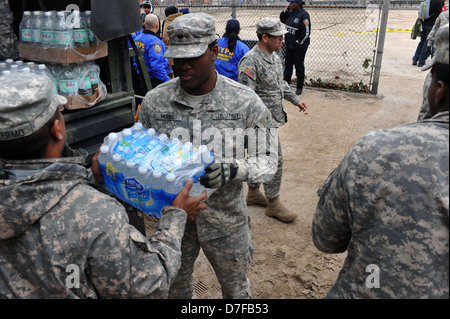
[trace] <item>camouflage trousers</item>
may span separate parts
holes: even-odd
[[[199,254],[201,248],[214,270],[222,289],[222,297],[225,299],[251,299],[250,285],[247,275],[248,269],[252,262],[254,248],[251,238],[251,234],[250,217],[246,226],[245,225],[236,232],[227,236],[200,243],[197,236],[196,222],[187,222],[181,249],[182,253],[181,266],[176,278],[170,288],[169,294],[169,298],[176,299],[192,299],[194,295],[193,275],[195,262]]]
[[[283,161],[282,148],[279,136],[278,134],[278,158],[277,171],[273,178],[269,181],[265,183],[263,183],[264,191],[265,195],[268,200],[278,197],[280,192],[282,178],[283,168]],[[249,188],[250,187],[257,187],[261,184],[248,183]]]

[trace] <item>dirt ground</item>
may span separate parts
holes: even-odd
[[[281,192],[281,198],[287,207],[299,215],[294,223],[286,224],[266,216],[262,207],[248,207],[252,225],[252,238],[255,248],[253,261],[248,273],[250,281],[253,299],[323,299],[336,278],[347,254],[326,254],[317,250],[312,242],[311,231],[311,224],[318,198],[316,194],[318,188],[337,165],[350,147],[363,135],[372,130],[388,128],[416,121],[422,98],[422,88],[426,73],[416,66],[411,66],[411,59],[419,40],[410,40],[410,31],[387,32],[382,64],[380,83],[377,96],[306,88],[302,96],[308,106],[307,114],[299,113],[296,107],[285,101],[285,107],[288,113],[288,123],[279,130],[284,156],[284,173]],[[221,289],[210,264],[201,252],[197,260],[194,274],[196,298],[204,299],[221,298]],[[414,23],[417,15],[416,10],[390,10],[387,29],[410,29]],[[147,220],[149,226],[152,220]]]

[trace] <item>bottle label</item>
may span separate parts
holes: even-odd
[[[55,42],[56,44],[69,47],[70,46],[74,44],[74,37],[73,32],[67,31],[56,31],[54,34]]]
[[[54,38],[54,32],[52,31],[43,30],[42,32],[41,30],[41,42],[45,44],[51,44],[55,43]]]
[[[32,30],[28,29],[22,29],[21,32],[21,40],[25,42],[31,42],[33,41],[33,37]]]
[[[59,87],[61,94],[70,95],[76,95],[78,91],[78,83],[76,79],[72,79],[66,80],[59,79]]]
[[[77,43],[81,43],[88,42],[89,38],[88,37],[88,33],[86,29],[77,29],[75,30],[74,31],[74,35],[76,44]]]

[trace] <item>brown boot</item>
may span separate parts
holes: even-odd
[[[246,200],[248,206],[259,205],[257,206],[267,207],[268,203],[267,199],[265,197],[260,191],[259,187],[252,187],[248,186],[248,192]]]
[[[282,204],[278,196],[268,201],[268,205],[266,209],[266,215],[270,217],[274,217],[282,221],[287,223],[291,222],[295,220],[297,216],[297,214],[291,212],[285,207]]]

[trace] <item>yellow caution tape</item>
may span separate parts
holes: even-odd
[[[375,32],[379,32],[379,30],[373,30],[369,31],[364,31],[352,32],[337,34],[333,34],[333,36],[349,35],[354,34],[371,33]],[[389,32],[398,31],[406,31],[410,32],[413,30],[409,29],[388,29],[385,31]]]

